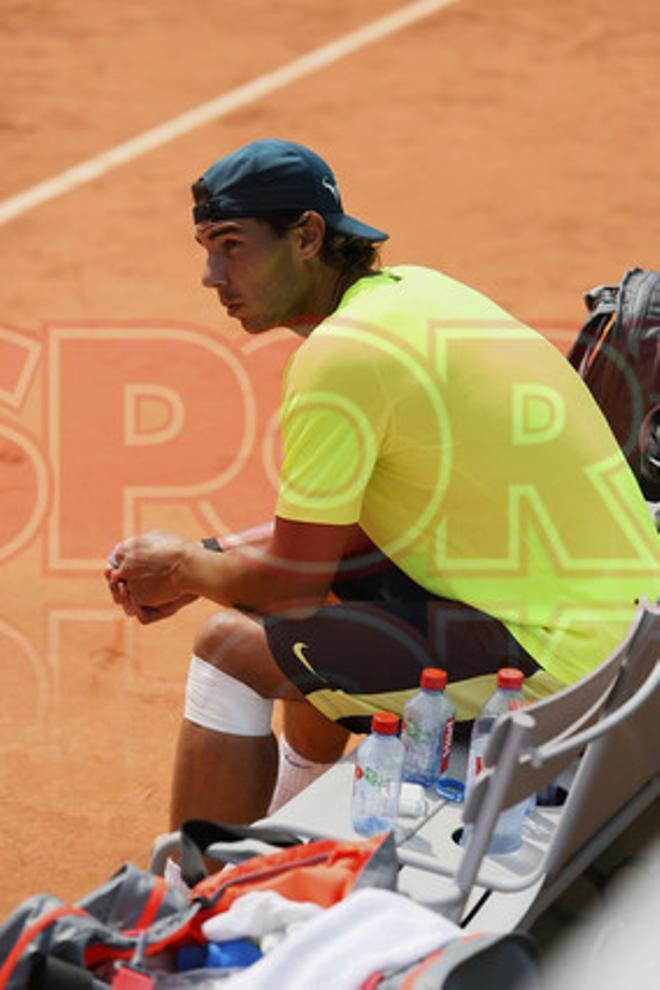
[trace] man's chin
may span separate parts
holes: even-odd
[[[226,314],[230,319],[238,321],[245,332],[252,334],[262,333],[283,325],[273,318],[260,314],[249,313],[240,303],[225,305]]]
[[[244,331],[250,334],[256,334],[268,331],[273,328],[273,325],[251,320],[248,318],[237,317]]]
[[[235,318],[239,321],[244,331],[250,334],[256,334],[268,331],[280,325],[275,322],[267,320],[263,318],[251,317],[247,314],[236,314]]]

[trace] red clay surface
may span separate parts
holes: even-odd
[[[311,145],[333,163],[348,210],[392,232],[384,260],[427,263],[470,282],[565,345],[582,318],[581,292],[634,266],[658,267],[657,163],[660,159],[660,10],[654,1],[568,0],[461,0],[424,21],[165,146],[0,227],[3,264],[0,318],[0,639],[2,706],[0,718],[1,917],[25,896],[43,889],[73,899],[99,883],[127,858],[146,866],[151,839],[166,827],[170,767],[193,630],[211,606],[201,603],[162,625],[142,629],[125,621],[108,600],[100,571],[103,556],[122,534],[159,524],[193,536],[249,524],[269,514],[273,504],[274,420],[281,367],[295,340],[279,333],[255,348],[223,317],[212,295],[198,287],[201,257],[192,241],[187,186],[218,155],[258,136],[284,136]],[[162,0],[154,9],[124,0],[85,5],[69,0],[32,3],[3,0],[0,59],[5,70],[0,120],[3,154],[1,200],[401,6],[393,1],[252,0],[230,5]]]

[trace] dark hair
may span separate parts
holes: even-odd
[[[357,278],[375,269],[379,263],[379,254],[376,245],[367,239],[353,235],[346,235],[332,229],[326,225],[321,251],[322,260],[329,266],[338,270],[344,275],[351,275]],[[268,224],[277,236],[282,236],[301,222],[301,218],[306,211],[283,211],[262,214],[258,219]]]
[[[367,239],[352,235],[345,235],[326,226],[321,252],[322,259],[326,264],[342,273],[357,278],[374,270],[381,264],[377,246]],[[283,210],[264,213],[252,218],[269,225],[276,236],[282,237],[301,222],[304,211],[298,210]],[[208,190],[202,178],[192,184],[191,190],[195,204],[208,202]]]
[[[208,200],[208,190],[203,178],[200,178],[192,184],[191,189],[192,194],[195,205],[207,202]]]

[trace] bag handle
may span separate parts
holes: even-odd
[[[238,825],[232,824],[216,823],[201,819],[193,819],[182,823],[180,838],[180,862],[182,878],[191,888],[208,875],[203,856],[207,849],[215,843],[230,843],[250,839],[263,842],[282,849],[301,844],[301,839],[292,832],[273,826]]]
[[[585,300],[590,314],[572,345],[567,355],[567,359],[584,379],[597,350],[604,339],[606,331],[611,325],[613,315],[617,313],[619,293],[619,286],[608,286],[602,285],[585,294]]]

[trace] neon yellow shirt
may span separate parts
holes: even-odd
[[[478,292],[438,272],[403,265],[360,280],[347,291],[336,311],[314,330],[292,358],[285,380],[282,410],[284,449],[277,514],[283,518],[317,523],[360,524],[369,537],[412,579],[439,596],[464,602],[500,619],[538,663],[563,683],[572,683],[607,656],[622,639],[630,623],[636,597],[660,595],[658,540],[643,497],[606,421],[585,385],[560,352],[537,332],[519,322]]]

